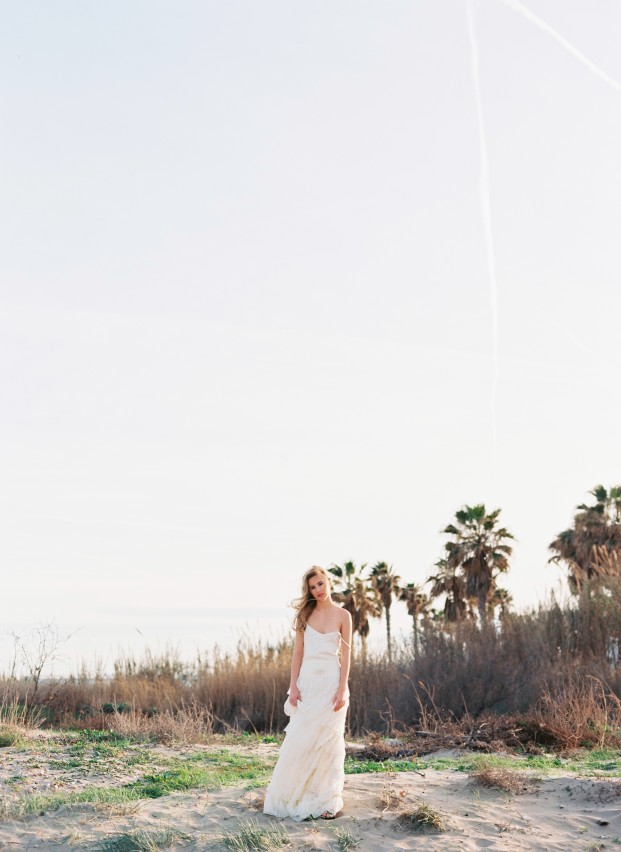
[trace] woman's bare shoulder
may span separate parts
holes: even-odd
[[[340,612],[340,624],[341,628],[351,625],[352,621],[351,615],[349,611],[339,606]]]

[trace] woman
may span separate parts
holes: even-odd
[[[264,813],[280,817],[290,817],[297,821],[319,817],[330,820],[343,808],[344,762],[345,755],[344,728],[349,697],[348,682],[352,627],[351,614],[331,601],[329,576],[323,568],[314,565],[303,577],[301,598],[295,603],[296,613],[294,627],[296,631],[291,670],[291,680],[284,712],[291,718],[285,730],[286,734],[265,798]]]

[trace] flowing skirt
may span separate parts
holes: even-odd
[[[296,821],[318,817],[325,812],[337,813],[343,806],[344,765],[345,753],[344,730],[348,701],[342,709],[334,712],[333,700],[339,686],[340,668],[337,661],[334,666],[316,668],[303,664],[297,682],[302,697],[295,708],[286,700],[285,713],[291,717],[285,730],[286,734],[265,798],[264,813],[280,817],[290,817]]]

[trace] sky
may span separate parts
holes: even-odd
[[[443,553],[443,530],[464,503],[497,508],[516,541],[506,585],[520,609],[567,592],[562,569],[548,564],[549,544],[595,485],[621,482],[617,431],[621,246],[621,7],[613,0],[421,0],[162,2],[35,2],[5,3],[0,38],[0,79],[2,187],[0,194],[1,557],[3,577],[0,671],[10,658],[13,638],[51,620],[66,637],[65,666],[98,656],[107,666],[118,649],[229,647],[242,636],[285,636],[302,573],[312,564],[388,561],[405,582],[424,582]],[[409,625],[402,605],[395,605],[397,627]]]

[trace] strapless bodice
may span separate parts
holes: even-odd
[[[306,673],[312,672],[318,674],[325,672],[333,671],[335,666],[340,666],[339,656],[341,637],[340,631],[333,631],[326,633],[320,633],[307,623],[304,634],[304,651],[302,663],[302,667]]]

